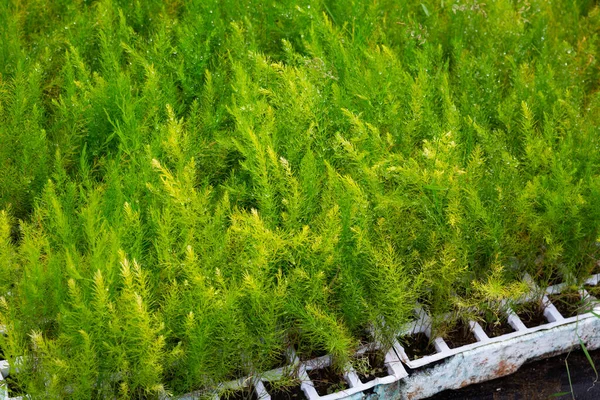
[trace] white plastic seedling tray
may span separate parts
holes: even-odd
[[[570,318],[563,317],[547,296],[559,293],[567,287],[564,283],[541,290],[532,283],[532,294],[520,300],[525,303],[533,298],[535,293],[543,293],[545,324],[528,328],[515,313],[508,309],[507,318],[514,331],[491,339],[477,322],[471,321],[469,326],[478,342],[451,349],[442,338],[435,338],[433,342],[437,352],[417,360],[409,360],[401,345],[396,341],[392,351],[386,355],[389,376],[362,383],[352,368],[348,367],[344,376],[349,387],[345,390],[319,397],[309,376],[308,371],[329,366],[331,361],[330,357],[326,356],[297,364],[296,374],[301,382],[302,391],[309,400],[368,399],[424,399],[447,389],[455,389],[504,376],[513,373],[525,362],[560,354],[580,346],[581,341],[591,350],[600,348],[600,319],[590,311]],[[431,318],[419,307],[417,311],[418,319],[409,326],[404,334],[422,332],[431,337]],[[262,400],[272,400],[261,382],[267,380],[276,380],[277,376],[271,373],[255,386],[258,397]],[[600,313],[599,302],[582,289],[580,295],[594,304],[593,312]],[[589,278],[584,284],[595,285],[600,284],[600,273]],[[404,362],[409,368],[409,375],[399,361]]]
[[[410,360],[400,343],[396,342],[384,358],[389,375],[363,383],[352,366],[348,364],[344,377],[349,388],[323,396],[318,394],[307,372],[332,365],[330,355],[307,361],[300,362],[294,351],[290,350],[287,355],[288,366],[270,371],[257,376],[243,378],[220,385],[220,390],[252,388],[259,400],[272,400],[263,382],[276,381],[285,375],[297,378],[307,400],[372,399],[424,399],[447,389],[455,389],[504,376],[514,372],[525,362],[564,353],[584,343],[589,350],[600,349],[600,302],[583,290],[579,291],[582,298],[590,301],[590,311],[570,318],[563,317],[547,296],[565,290],[566,284],[550,286],[543,292],[532,283],[532,294],[544,292],[543,301],[546,305],[544,315],[547,323],[530,328],[526,327],[519,317],[509,309],[507,313],[508,321],[515,332],[492,338],[488,336],[478,323],[471,321],[470,326],[477,342],[450,350],[443,338],[434,338],[436,353],[417,360]],[[418,320],[409,326],[401,335],[422,332],[431,337],[431,319],[422,309],[417,308]],[[0,361],[0,380],[7,378],[9,371],[6,361]],[[178,396],[180,400],[206,398],[206,392]],[[7,388],[3,384],[0,388],[0,400],[16,400],[21,398],[8,398]],[[584,284],[595,286],[600,284],[600,273],[589,278]],[[356,353],[360,355],[369,350],[366,346]],[[522,301],[529,301],[532,296],[526,296]],[[409,374],[402,363],[409,366]],[[214,394],[214,400],[219,400],[218,394]]]
[[[600,319],[597,315],[600,311],[599,302],[584,290],[580,290],[580,296],[589,302],[590,311],[570,318],[563,317],[547,296],[559,293],[567,287],[564,283],[546,288],[542,301],[545,303],[544,316],[547,322],[541,325],[528,328],[514,312],[508,310],[508,321],[515,331],[498,337],[490,338],[476,322],[469,323],[478,342],[450,350],[441,337],[435,339],[437,353],[418,360],[409,360],[400,344],[396,343],[395,348],[403,362],[411,369],[411,375],[402,380],[398,387],[381,387],[378,395],[383,398],[419,400],[426,398],[448,389],[457,389],[468,385],[493,379],[513,373],[525,362],[563,353],[580,346],[582,341],[589,350],[600,348]],[[429,334],[426,323],[414,324],[405,333],[423,332]],[[589,278],[584,284],[598,285],[600,281],[600,273]],[[532,284],[532,294],[542,292]],[[532,299],[528,296],[521,301],[526,302]]]
[[[440,361],[451,356],[489,344],[502,341],[536,331],[551,329],[559,325],[569,324],[588,317],[594,317],[591,312],[568,318],[563,317],[549,299],[548,295],[559,293],[568,286],[564,283],[548,287],[542,298],[544,305],[544,316],[547,323],[528,329],[518,316],[508,307],[507,312],[507,320],[514,330],[514,332],[491,338],[487,335],[478,323],[471,320],[469,324],[477,342],[467,345],[451,349],[441,337],[433,338],[432,342],[436,349],[436,353],[414,360],[410,359],[399,341],[394,342],[394,348],[402,362],[412,369],[417,369]],[[431,340],[431,318],[427,315],[419,311],[419,319],[409,325],[400,337],[423,332]],[[532,288],[532,293],[524,297],[520,302],[525,303],[535,298],[535,294],[542,292],[529,277],[528,280]],[[595,285],[600,281],[600,273],[588,279],[584,284]],[[583,299],[593,299],[588,293],[583,290],[579,292]]]
[[[382,385],[391,384],[400,380],[408,375],[394,351],[391,349],[385,354],[384,364],[387,368],[388,375],[383,377],[378,377],[366,382],[361,381],[357,372],[353,369],[351,365],[347,366],[344,378],[349,387],[347,389],[334,393],[322,396],[318,394],[309,376],[308,371],[329,367],[332,359],[328,356],[306,362],[301,364],[299,372],[302,383],[301,387],[306,396],[310,400],[335,400],[349,397],[358,394],[362,397],[364,392],[378,385]],[[369,348],[365,347],[357,352],[357,356],[363,355]],[[376,349],[380,346],[376,346],[372,349]]]
[[[347,366],[343,377],[348,386],[347,389],[323,396],[318,394],[307,371],[330,367],[332,358],[328,355],[307,361],[300,362],[294,351],[290,349],[288,359],[290,366],[266,372],[257,377],[249,377],[225,383],[220,386],[219,390],[233,390],[252,387],[259,400],[271,400],[271,396],[263,383],[280,380],[285,375],[295,377],[300,383],[300,388],[308,400],[334,400],[353,397],[360,398],[364,397],[364,392],[378,385],[388,385],[403,379],[408,375],[394,350],[390,349],[385,356],[384,364],[387,368],[388,376],[378,377],[363,383],[351,365]],[[178,398],[182,400],[192,400],[201,398],[201,393],[191,393]],[[361,348],[355,355],[360,356],[369,350],[378,349],[378,345]],[[219,395],[214,395],[215,400],[219,399]]]
[[[1,360],[0,363],[0,400],[22,400],[23,398],[22,396],[10,397],[8,392],[8,388],[4,381],[7,376],[8,378],[10,371],[10,366],[7,360]]]

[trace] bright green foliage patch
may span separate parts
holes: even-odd
[[[591,1],[500,0],[362,1],[82,1],[8,0],[0,3],[0,210],[0,258],[1,320],[7,335],[0,344],[11,363],[20,365],[19,380],[29,394],[46,398],[152,398],[165,391],[176,394],[212,388],[221,381],[274,368],[286,348],[293,345],[303,358],[322,351],[332,354],[337,369],[350,360],[367,329],[387,347],[410,318],[417,299],[434,314],[457,313],[473,305],[487,313],[495,300],[520,295],[523,272],[544,284],[555,275],[575,282],[595,269],[600,222],[600,67],[600,8]]]

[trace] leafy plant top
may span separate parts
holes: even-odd
[[[166,0],[134,1],[9,0],[0,2],[0,322],[6,335],[0,338],[0,347],[12,365],[18,365],[18,388],[34,398],[156,398],[165,394],[210,393],[223,381],[259,374],[283,363],[290,347],[300,355],[331,354],[333,376],[340,376],[364,340],[380,343],[384,354],[414,315],[416,300],[433,315],[497,314],[504,308],[497,302],[524,294],[523,273],[542,283],[558,279],[577,284],[596,267],[600,221],[600,81],[599,58],[600,9],[595,1],[543,0],[358,1]]]

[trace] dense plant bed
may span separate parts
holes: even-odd
[[[239,398],[282,399],[336,399],[375,396],[389,398],[406,396],[417,399],[426,397],[449,388],[455,388],[503,376],[512,372],[526,361],[567,351],[583,343],[591,349],[600,348],[600,309],[596,298],[590,295],[600,283],[600,276],[595,275],[585,281],[585,286],[591,290],[580,290],[580,296],[587,299],[585,308],[579,308],[577,315],[562,314],[552,298],[563,301],[562,297],[556,296],[564,293],[568,299],[572,297],[572,288],[563,284],[551,286],[542,291],[534,284],[531,292],[514,304],[511,308],[531,310],[530,304],[537,306],[537,300],[531,301],[541,294],[545,308],[539,312],[546,317],[539,325],[530,327],[510,308],[506,310],[510,331],[496,336],[488,335],[478,322],[471,321],[467,326],[455,325],[450,333],[445,332],[445,338],[436,338],[436,345],[429,350],[436,354],[426,356],[425,362],[413,363],[407,351],[412,345],[414,350],[430,346],[429,334],[431,319],[427,314],[419,313],[421,318],[430,324],[414,321],[411,330],[400,337],[419,337],[422,333],[427,340],[408,341],[396,346],[395,352],[383,353],[380,345],[371,344],[363,347],[355,354],[351,363],[342,368],[343,373],[333,367],[331,355],[322,356],[302,363],[293,350],[288,352],[288,361],[284,367],[254,377],[250,376],[220,385],[220,390],[216,396],[222,399]],[[458,338],[473,337],[476,343],[464,343],[460,346],[451,346],[447,343]],[[179,399],[197,399],[207,394],[187,395]],[[401,357],[409,368],[408,374],[398,361]],[[474,360],[479,360],[476,368],[467,367]],[[421,385],[434,379],[437,385]],[[460,374],[452,373],[458,366]],[[553,293],[552,297],[543,293]],[[392,385],[400,380],[400,385]]]
[[[439,391],[496,378],[511,373],[526,361],[567,351],[583,343],[591,349],[600,348],[600,324],[598,299],[590,295],[600,284],[600,275],[594,275],[585,281],[586,290],[578,290],[580,300],[572,304],[581,304],[581,298],[586,299],[584,307],[578,307],[575,315],[560,312],[562,307],[556,303],[573,298],[573,288],[563,284],[554,285],[542,290],[532,283],[531,291],[506,310],[506,323],[511,327],[499,335],[488,335],[478,322],[472,321],[467,325],[454,325],[452,330],[435,339],[435,346],[431,345],[431,318],[420,311],[420,321],[412,322],[401,338],[418,338],[418,340],[403,340],[396,344],[395,350],[399,358],[394,353],[382,354],[380,347],[373,345],[364,347],[355,355],[352,363],[344,368],[342,374],[333,368],[331,356],[324,356],[302,363],[291,352],[291,365],[299,365],[290,376],[280,370],[265,374],[258,387],[265,388],[261,398],[275,394],[278,398],[335,399],[374,395],[395,398],[405,396],[417,399],[427,397]],[[543,321],[531,326],[526,325],[531,311],[539,312]],[[420,363],[409,356],[419,351],[426,355]],[[458,346],[452,346],[450,342],[470,337],[474,338]],[[476,368],[468,368],[471,358],[479,361]],[[409,373],[399,364],[399,359],[403,360],[409,369]],[[420,386],[433,379],[437,385]],[[460,375],[451,372],[460,365]],[[240,380],[239,386],[247,383],[249,378]],[[538,303],[544,304],[543,309],[538,310]],[[519,314],[524,315],[527,319],[520,318]],[[399,385],[391,384],[401,380]],[[289,379],[292,374],[297,378]],[[464,361],[456,361],[455,357]]]
[[[492,339],[510,339],[527,324],[542,329],[588,307],[585,279],[599,271],[600,203],[600,70],[598,65],[600,9],[594,1],[377,1],[126,1],[13,0],[0,2],[0,324],[0,349],[12,366],[20,356],[19,372],[10,379],[33,398],[137,398],[219,392],[224,382],[252,382],[253,390],[229,396],[261,396],[264,381],[279,373],[313,399],[318,388],[325,397],[377,388],[402,376],[394,351],[412,338],[420,347],[405,353],[410,368],[486,343],[489,315],[509,324]],[[532,282],[542,287],[562,285],[579,293],[582,307],[572,305],[573,296],[551,292],[534,294],[534,310],[518,305]],[[326,376],[316,377],[315,359],[328,361]],[[319,381],[333,382],[321,391]]]

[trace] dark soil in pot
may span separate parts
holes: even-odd
[[[399,342],[403,347],[407,355],[410,360],[416,360],[423,357],[436,353],[435,347],[428,337],[425,333],[420,332],[413,334],[409,335],[399,338]]]
[[[569,318],[578,315],[583,306],[581,297],[579,293],[573,290],[561,293],[548,296],[550,300],[564,318]]]
[[[479,323],[482,328],[487,335],[487,336],[491,338],[500,336],[514,332],[513,328],[506,319],[494,319],[489,321],[485,320]]]
[[[453,328],[453,329],[446,333],[443,339],[450,348],[456,348],[460,347],[477,342],[477,340],[475,336],[471,330],[468,323],[463,321],[459,321]]]
[[[375,379],[388,376],[389,374],[387,367],[385,364],[385,354],[379,351],[371,351],[363,353],[362,355],[356,357],[356,368],[355,368],[361,382],[366,383]]]
[[[315,389],[320,396],[323,396],[341,391],[350,388],[343,375],[338,373],[331,367],[326,367],[324,368],[316,369],[307,371],[310,378],[313,383]]]
[[[272,400],[306,400],[307,398],[301,389],[299,381],[297,385],[289,386],[277,386],[268,381],[263,383],[266,390],[270,395]]]
[[[526,327],[531,328],[542,325],[548,323],[548,322],[544,316],[544,308],[540,302],[534,301],[521,305],[517,311],[518,316]]]
[[[224,400],[258,400],[258,397],[253,387],[249,387],[233,391],[229,391],[222,394],[220,398]]]

